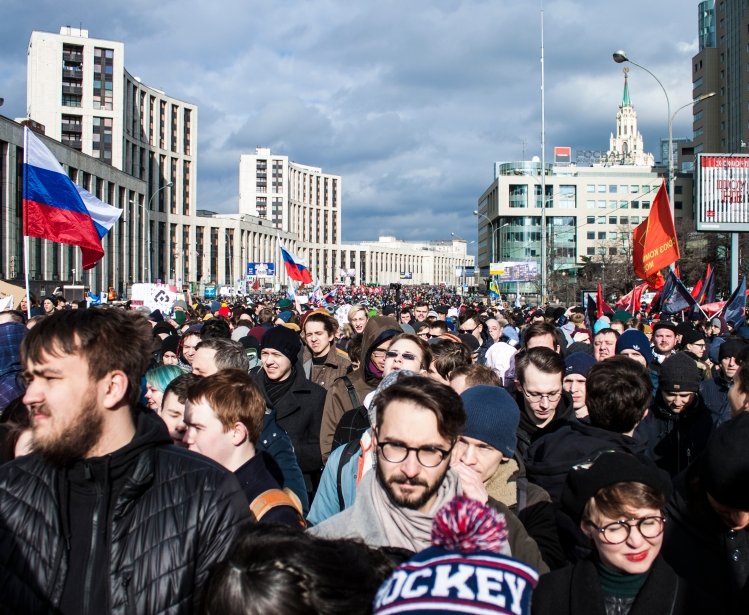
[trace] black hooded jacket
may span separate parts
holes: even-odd
[[[659,467],[665,470],[673,477],[685,469],[705,447],[713,428],[712,416],[698,393],[691,405],[679,413],[674,413],[667,407],[659,389],[648,414],[638,426],[635,432],[635,439],[647,447],[649,455]]]
[[[520,419],[517,434],[517,442],[516,451],[519,456],[524,456],[531,443],[544,434],[554,430],[560,422],[576,421],[571,397],[568,392],[563,392],[556,409],[555,416],[551,423],[540,429],[531,418],[525,408],[525,397],[521,390],[515,391],[515,399],[520,409]]]
[[[128,445],[104,457],[82,460],[65,470],[51,465],[37,455],[27,455],[0,467],[0,586],[2,593],[0,611],[15,613],[191,613],[196,610],[211,566],[225,558],[237,535],[249,522],[248,503],[234,475],[208,459],[174,446],[162,421],[152,413],[144,411],[138,414],[135,437]]]

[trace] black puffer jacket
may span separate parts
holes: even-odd
[[[136,434],[131,443],[112,454],[86,463],[105,465],[113,478],[97,485],[108,497],[101,502],[107,522],[98,526],[96,548],[106,550],[105,555],[69,561],[70,546],[81,526],[77,518],[68,516],[66,502],[70,494],[68,472],[49,465],[37,455],[26,455],[0,468],[0,613],[57,613],[68,579],[91,575],[109,583],[95,604],[89,604],[89,613],[190,613],[196,611],[210,568],[226,556],[239,532],[249,523],[248,503],[234,475],[206,458],[173,446],[163,423],[152,414],[144,412],[138,416]],[[91,562],[108,561],[108,570],[90,570]]]

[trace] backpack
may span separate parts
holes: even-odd
[[[336,472],[336,480],[337,494],[339,506],[339,511],[343,511],[345,508],[345,503],[342,488],[342,475],[344,466],[348,463],[351,458],[358,454],[359,450],[359,439],[349,441],[346,445],[339,460],[339,463]]]
[[[303,511],[301,503],[298,497],[288,488],[274,488],[264,491],[253,499],[249,506],[250,510],[256,521],[260,521],[264,515],[274,508],[280,506],[288,506],[292,508],[296,511],[299,523],[302,528],[306,528],[306,522],[303,516]]]
[[[347,375],[341,377],[347,389],[352,405],[352,409],[344,413],[338,423],[334,434],[332,450],[344,444],[354,441],[358,442],[361,436],[370,426],[368,411],[366,407],[360,402],[356,391],[351,381]]]

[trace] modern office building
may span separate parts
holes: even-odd
[[[747,36],[749,29],[749,5],[743,0],[706,0],[698,4],[698,52],[692,59],[692,74],[693,98],[714,91],[715,96],[695,105],[693,109],[693,131],[694,153],[749,153],[749,94],[747,76],[749,69],[749,48]]]
[[[637,117],[630,96],[626,73],[622,100],[616,115],[616,128],[610,139],[610,149],[595,164],[584,166],[573,163],[549,164],[543,170],[539,160],[496,163],[494,180],[478,199],[478,263],[483,275],[488,275],[489,263],[536,261],[541,271],[542,202],[545,206],[547,249],[547,276],[559,271],[573,277],[583,256],[598,262],[631,257],[631,231],[647,217],[654,198],[666,176],[666,168],[653,166],[653,156],[643,150],[642,138],[637,128]],[[676,173],[674,209],[676,219],[693,219],[691,175]],[[538,282],[530,282],[519,286],[523,294],[538,294]],[[545,198],[541,196],[541,173],[545,173]],[[503,290],[515,292],[515,284]]]

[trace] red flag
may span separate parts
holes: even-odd
[[[690,294],[696,301],[699,296],[701,292],[703,284],[703,279],[699,279],[698,281],[693,288]]]
[[[659,270],[679,260],[680,253],[674,225],[673,217],[670,210],[665,181],[664,181],[655,198],[648,218],[636,227],[633,233],[633,265],[635,273],[644,280],[651,280]]]
[[[260,283],[259,278],[256,277],[256,278],[252,286],[252,289],[255,290],[259,290],[260,288]]]
[[[648,287],[648,283],[645,282],[632,288],[634,289],[619,299],[615,305],[615,308],[624,310],[633,314],[638,311],[639,311],[643,294]]]
[[[613,313],[614,310],[607,304],[603,298],[602,288],[599,280],[597,284],[596,314],[596,318],[600,318],[606,313]]]

